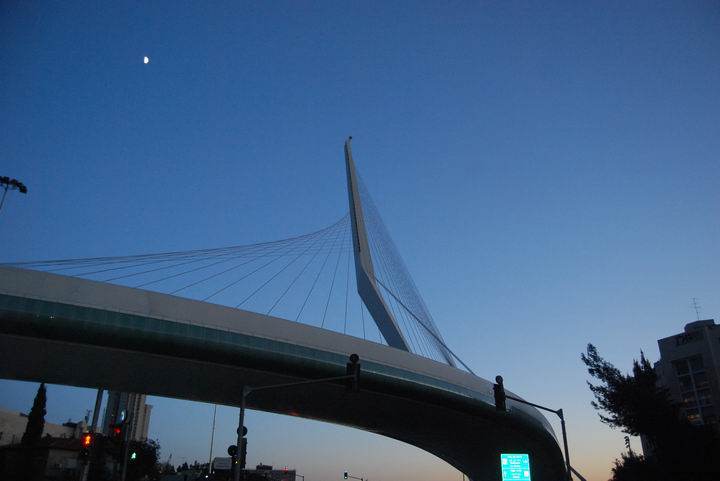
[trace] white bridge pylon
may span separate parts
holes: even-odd
[[[352,154],[352,136],[345,143],[344,150],[345,154],[353,248],[358,293],[379,329],[390,346],[407,351],[411,350],[393,314],[386,303],[375,275],[375,271],[366,227],[364,210],[359,186],[359,182]],[[428,331],[431,335],[430,340],[442,355],[447,363],[454,367],[455,365],[452,355],[448,351],[441,339],[434,339],[439,333],[433,323],[434,331],[417,317],[418,316],[403,304],[401,308],[406,310],[408,315],[419,324],[419,328]],[[394,298],[400,303],[400,298]],[[423,309],[424,315],[427,309]]]

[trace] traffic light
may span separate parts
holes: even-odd
[[[343,479],[348,479],[348,472],[344,472]]]
[[[85,433],[82,437],[82,448],[79,453],[78,457],[81,462],[87,462],[89,458],[90,454],[90,450],[93,444],[94,439],[92,433]]]
[[[629,450],[631,449],[630,444],[630,440],[629,436],[625,436],[624,439],[626,448]]]
[[[241,448],[240,453],[240,467],[241,469],[245,469],[246,465],[247,451],[247,438],[242,438]]]
[[[112,439],[118,442],[123,442],[124,440],[125,423],[121,422],[120,423],[112,424],[110,426],[110,435]]]
[[[359,385],[361,365],[359,362],[359,357],[356,353],[349,356],[349,361],[346,365],[346,375],[354,377],[346,379],[346,391],[351,392],[359,392]]]
[[[496,378],[496,382],[493,386],[495,405],[497,411],[506,411],[506,396],[504,388],[502,376],[497,375]]]

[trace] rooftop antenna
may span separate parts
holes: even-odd
[[[701,306],[698,303],[698,298],[694,297],[692,299],[692,306],[694,309],[696,313],[696,317],[699,322],[700,319],[700,314],[699,314]]]

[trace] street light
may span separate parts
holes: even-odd
[[[347,375],[341,376],[335,376],[317,379],[285,383],[258,387],[252,387],[245,385],[241,385],[239,419],[237,433],[237,444],[243,447],[244,435],[248,433],[244,425],[244,421],[247,396],[254,392],[281,389],[343,380],[347,382],[350,381],[350,385],[345,388],[355,392],[359,391],[359,381],[361,369],[361,365],[357,354],[350,354],[346,368]],[[240,481],[240,469],[236,467],[233,477],[233,481]],[[244,467],[244,452],[240,452],[241,463]],[[368,481],[361,478],[354,478],[363,481]]]
[[[1,199],[0,197],[0,210],[2,207],[8,190],[18,190],[20,193],[25,194],[27,193],[27,187],[21,182],[16,179],[12,179],[6,176],[0,176],[0,188],[3,188],[3,194]]]

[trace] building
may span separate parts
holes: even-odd
[[[717,429],[720,412],[720,326],[716,325],[712,318],[689,323],[684,327],[684,332],[658,340],[660,359],[655,365],[659,385],[667,389],[672,400],[679,405],[683,413],[693,425],[714,425]]]
[[[250,469],[244,470],[246,479],[251,480],[284,481],[296,481],[296,470],[285,468],[279,470],[273,469],[273,466],[265,465],[261,463],[254,470]]]
[[[0,409],[0,446],[15,444],[20,442],[25,431],[28,420],[27,414]],[[78,422],[69,421],[63,424],[55,424],[45,421],[43,432],[43,437],[51,436],[55,438],[74,439],[79,439],[82,433],[87,431],[87,420],[82,420]]]
[[[110,433],[110,426],[127,420],[129,424],[129,439],[139,441],[147,441],[149,428],[152,405],[146,404],[146,395],[142,394],[126,393],[114,391],[110,391],[102,423],[102,431],[105,435]]]
[[[34,446],[29,447],[18,444],[7,445],[0,447],[0,479],[9,480],[27,479],[28,475],[34,479],[48,480],[53,479],[59,480],[78,479],[82,465],[77,458],[82,447],[82,440],[78,438],[59,438],[47,436],[42,438]]]
[[[245,481],[295,481],[297,476],[295,469],[284,468],[279,470],[273,469],[273,466],[261,464],[254,469],[243,469],[244,477]],[[232,479],[232,457],[215,457],[211,467],[211,476],[214,481],[228,481]]]

